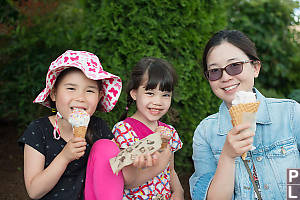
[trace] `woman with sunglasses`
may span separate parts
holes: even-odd
[[[256,53],[255,45],[249,38],[239,31],[233,30],[225,30],[217,33],[210,39],[205,48],[203,55],[203,61],[204,73],[215,95],[224,101],[219,108],[219,112],[204,119],[195,130],[193,141],[193,158],[195,171],[190,180],[190,186],[192,199],[229,199],[262,199],[266,200],[277,199],[286,199],[286,176],[288,168],[300,168],[300,159],[299,155],[300,143],[300,105],[293,100],[265,98],[254,86],[254,79],[258,77],[261,67],[261,62]],[[231,123],[231,118],[228,110],[231,106],[235,95],[239,91],[253,91],[260,104],[256,117],[256,132],[246,131],[251,125],[246,123],[233,127]],[[248,152],[244,162],[240,157],[244,152]],[[252,144],[257,149],[251,150]]]

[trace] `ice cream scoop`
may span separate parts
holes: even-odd
[[[248,103],[252,103],[256,102],[256,94],[252,92],[240,91],[239,91],[235,93],[235,97],[232,102],[232,105],[235,105]]]
[[[82,109],[74,108],[68,119],[69,123],[72,125],[73,129],[73,133],[75,137],[80,137],[85,138],[86,133],[88,125],[90,120],[90,116],[86,111]]]

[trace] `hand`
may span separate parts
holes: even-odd
[[[137,157],[134,162],[133,165],[138,168],[145,168],[155,166],[158,164],[159,159],[163,158],[166,159],[170,160],[172,155],[170,148],[170,145],[167,145],[167,147],[163,149],[159,149],[159,150],[150,155],[151,154],[142,154]]]
[[[228,156],[232,158],[234,158],[242,155],[243,153],[251,150],[253,142],[253,138],[255,134],[254,132],[250,131],[250,124],[242,124],[235,127],[228,132],[225,143],[223,149],[223,153]]]
[[[60,154],[68,161],[66,162],[70,162],[76,159],[78,159],[84,155],[86,148],[86,144],[87,144],[84,138],[76,137],[74,137],[67,143],[63,149]]]

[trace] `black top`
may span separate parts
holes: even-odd
[[[24,133],[19,139],[18,142],[23,148],[25,143],[38,151],[45,156],[45,164],[44,168],[48,167],[52,161],[62,150],[67,143],[64,139],[60,138],[59,140],[54,139],[53,134],[53,127],[48,117],[44,117],[36,120],[30,123],[30,124]],[[88,158],[91,148],[92,144],[87,144],[87,147],[84,156],[77,160],[75,160],[69,163],[65,171],[54,188],[43,197],[42,196],[41,200],[66,200],[68,199],[73,200],[80,199],[84,199],[84,194],[83,196],[85,177],[86,169]],[[93,143],[99,139],[112,139],[113,135],[109,129],[105,121],[99,118],[92,116],[90,120],[89,127],[94,134],[93,139]]]

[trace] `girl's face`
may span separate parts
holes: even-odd
[[[239,91],[252,91],[254,84],[254,78],[258,77],[260,69],[260,63],[253,64],[249,63],[243,63],[243,70],[240,74],[233,76],[229,75],[224,69],[222,77],[218,80],[214,81],[209,81],[211,88],[215,95],[221,99],[226,103],[228,108],[230,108],[236,92]],[[229,64],[241,61],[245,61],[249,60],[248,56],[240,49],[233,45],[227,42],[224,42],[219,45],[211,48],[209,53],[207,57],[207,64],[208,70],[216,68],[223,68]]]
[[[89,79],[80,71],[71,71],[64,75],[59,83],[58,82],[57,88],[52,91],[50,95],[52,101],[55,101],[58,112],[62,115],[64,119],[68,119],[68,117],[72,111],[73,108],[80,108],[85,110],[89,115],[93,115],[97,107],[97,105],[103,94],[101,91],[100,93],[98,88],[97,81]]]
[[[134,113],[134,117],[145,124],[149,126],[154,125],[154,129],[157,124],[157,122],[162,116],[166,114],[171,104],[172,92],[164,91],[159,90],[159,84],[155,89],[145,90],[147,81],[144,81],[144,82],[139,88],[135,90],[131,90],[130,93],[131,97],[136,101],[137,110],[135,114]]]

